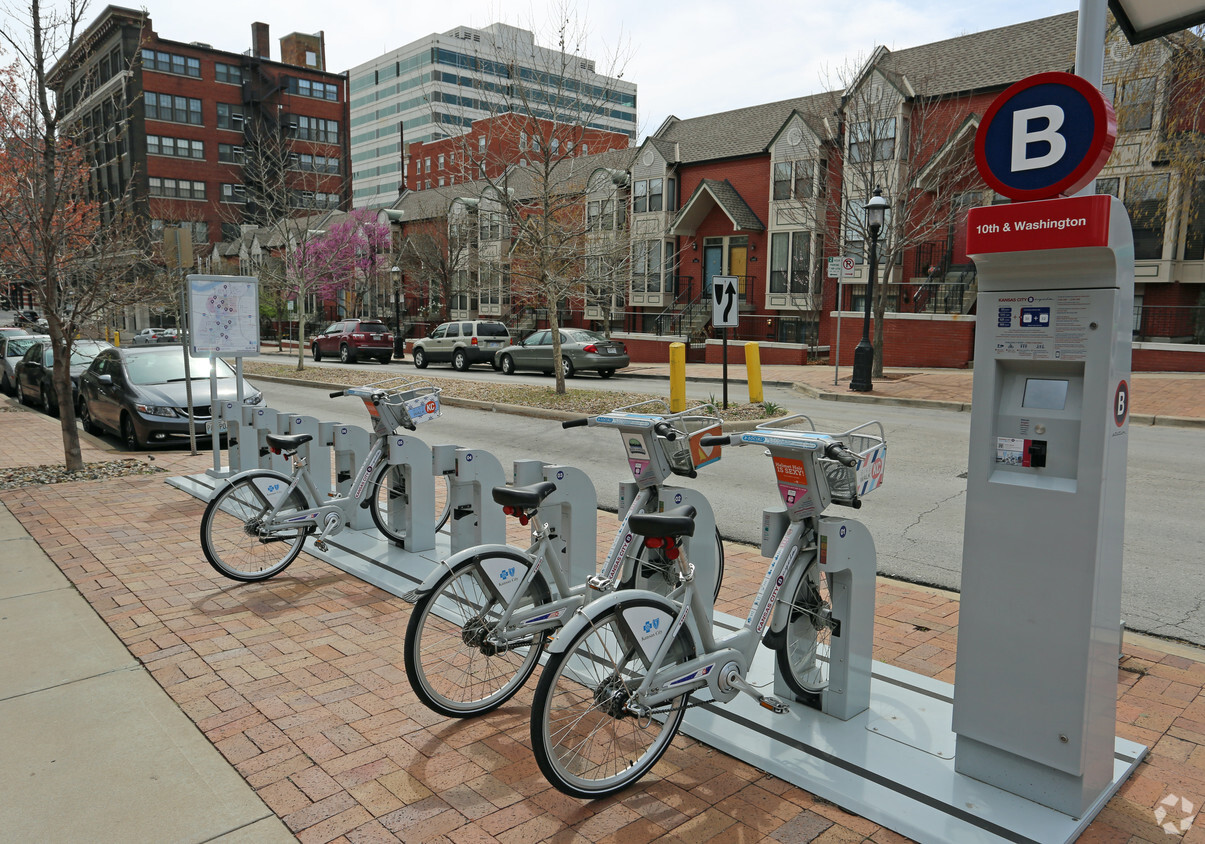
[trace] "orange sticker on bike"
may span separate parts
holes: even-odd
[[[805,466],[802,460],[775,456],[773,460],[775,470],[778,481],[783,484],[789,484],[795,486],[806,487],[808,483]]]

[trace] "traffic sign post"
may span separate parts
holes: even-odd
[[[723,409],[728,409],[728,328],[739,326],[738,289],[736,276],[716,276],[712,278],[713,308],[713,326],[722,329],[722,376]]]

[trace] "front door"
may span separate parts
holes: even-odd
[[[711,295],[714,277],[723,274],[723,248],[722,245],[704,246],[704,266],[703,289],[704,297],[708,299]]]
[[[727,274],[737,278],[738,288],[738,303],[748,303],[747,278],[747,245],[732,245],[729,250],[729,270]]]

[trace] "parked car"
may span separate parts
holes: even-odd
[[[572,377],[579,371],[597,371],[600,377],[609,378],[617,370],[629,365],[630,359],[622,342],[608,339],[598,332],[575,328],[560,330],[561,353],[560,364],[566,377]],[[546,329],[532,334],[519,344],[507,346],[496,353],[496,368],[509,375],[524,369],[553,373],[553,333]]]
[[[26,328],[18,326],[0,326],[0,336],[28,336],[29,334]]]
[[[415,342],[413,349],[413,362],[416,368],[424,368],[430,363],[450,362],[455,370],[464,371],[474,364],[487,362],[495,365],[495,353],[510,343],[509,331],[503,322],[488,320],[465,320],[440,324],[426,337]]]
[[[144,328],[132,337],[130,341],[133,345],[151,344],[158,343],[163,330],[162,328]]]
[[[81,377],[78,415],[86,431],[93,433],[108,431],[119,435],[129,450],[140,449],[149,444],[163,444],[187,439],[189,430],[183,345],[109,348],[101,352]],[[194,414],[199,439],[210,439],[207,423],[212,423],[209,390],[210,358],[190,356],[189,363],[193,386]],[[215,361],[217,376],[217,398],[221,401],[233,400],[237,394],[236,373],[219,357]],[[243,404],[258,405],[262,400],[262,394],[243,379]]]
[[[53,349],[50,339],[37,341],[28,348],[25,354],[15,365],[15,381],[18,401],[23,404],[38,403],[52,416],[58,416],[57,396],[53,384]],[[78,402],[80,376],[100,351],[113,346],[105,341],[80,339],[73,342],[69,371],[72,383],[73,405]]]
[[[319,362],[324,355],[337,355],[342,363],[353,363],[360,357],[372,357],[384,364],[390,363],[394,350],[393,335],[384,323],[378,320],[345,319],[328,326],[324,332],[314,337],[311,342],[312,358]]]
[[[0,390],[7,394],[13,394],[15,390],[15,365],[24,355],[31,345],[38,341],[38,338],[28,334],[6,334],[0,334]]]
[[[21,310],[16,313],[14,320],[17,326],[30,326],[35,325],[38,321],[40,316],[36,310]]]
[[[176,343],[180,342],[179,330],[175,328],[163,328],[157,342],[164,343]]]

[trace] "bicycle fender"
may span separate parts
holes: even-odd
[[[680,605],[653,591],[634,589],[624,589],[604,595],[578,609],[558,632],[547,648],[548,653],[561,653],[574,638],[583,630],[593,625],[599,617],[619,604],[637,599],[645,599],[658,605],[671,616],[675,616],[680,609]],[[683,625],[688,630],[690,625]]]
[[[508,544],[486,544],[468,548],[454,554],[443,560],[431,571],[417,588],[406,596],[409,601],[413,595],[413,600],[420,598],[433,590],[441,579],[449,572],[464,561],[491,554],[510,553],[525,557],[525,550]]]
[[[802,578],[808,569],[809,565],[794,565],[779,594],[777,605],[774,609],[766,632],[763,636],[763,640],[771,636],[781,635],[789,619],[790,611],[789,603],[796,594]]]

